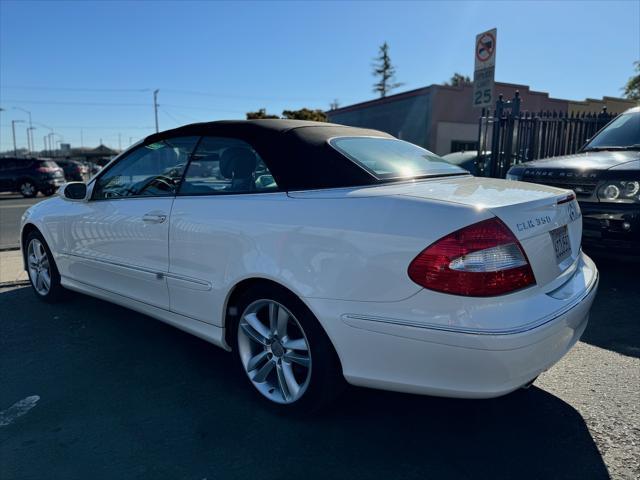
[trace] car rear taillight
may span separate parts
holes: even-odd
[[[36,170],[41,173],[53,173],[57,171],[59,169],[52,167],[38,167]]]
[[[518,240],[503,222],[495,217],[461,229],[442,238],[423,250],[409,265],[408,274],[413,281],[426,288],[445,293],[469,296],[492,296],[508,293],[535,284],[533,272],[526,256]]]

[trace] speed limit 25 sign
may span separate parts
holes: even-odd
[[[474,52],[475,57],[474,80],[473,85],[474,85],[472,102],[474,107],[487,107],[493,105],[494,93],[494,84],[495,64],[497,29],[493,29],[479,34],[476,37]]]

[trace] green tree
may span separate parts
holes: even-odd
[[[631,77],[623,88],[624,94],[628,99],[637,101],[640,100],[640,61],[634,62],[636,74]]]
[[[265,108],[262,108],[257,111],[253,112],[247,112],[246,115],[247,120],[258,119],[276,119],[280,118],[279,116],[267,113]]]
[[[380,94],[381,98],[386,96],[390,91],[403,85],[403,83],[395,82],[395,67],[392,65],[389,54],[389,47],[386,41],[379,48],[379,55],[374,59],[373,70],[373,76],[380,79],[373,85],[373,91]]]
[[[323,110],[318,109],[312,110],[307,108],[303,108],[298,110],[284,110],[282,113],[283,118],[290,119],[303,120],[307,120],[321,122],[327,122],[328,120],[326,115]]]
[[[467,84],[471,84],[472,82],[471,77],[455,72],[448,82],[444,82],[444,85],[455,86],[461,86]]]

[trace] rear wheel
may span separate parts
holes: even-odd
[[[23,197],[27,198],[31,198],[37,196],[37,189],[34,183],[30,180],[23,180],[19,186],[19,190]]]
[[[52,254],[41,234],[37,231],[33,231],[28,236],[26,242],[26,257],[28,276],[34,292],[39,299],[48,302],[53,302],[58,300],[62,297],[64,290],[60,283],[60,276]]]
[[[326,334],[308,308],[294,295],[283,289],[266,285],[249,290],[240,298],[238,311],[242,313],[232,327],[235,331],[235,355],[241,367],[252,386],[277,409],[288,412],[311,413],[324,407],[340,393],[344,384],[338,358]]]

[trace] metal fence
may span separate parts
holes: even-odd
[[[574,113],[543,111],[536,113],[520,111],[520,98],[517,91],[513,100],[504,101],[501,94],[492,115],[490,110],[483,108],[479,123],[478,143],[479,147],[478,170],[482,176],[504,178],[511,165],[532,160],[575,153],[599,130],[617,115],[607,113],[606,106],[601,113]]]

